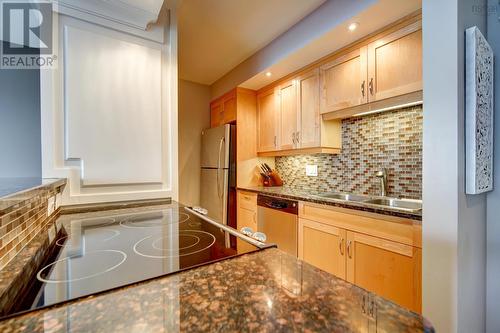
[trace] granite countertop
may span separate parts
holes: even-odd
[[[16,205],[22,202],[38,195],[41,189],[49,187],[53,187],[53,188],[62,186],[66,184],[66,179],[38,178],[0,178],[0,216],[11,210],[16,208]]]
[[[318,196],[313,193],[285,186],[279,187],[266,187],[259,186],[255,187],[240,187],[237,189],[242,190],[283,198],[309,202],[339,207],[348,208],[370,212],[386,215],[396,216],[420,221],[422,220],[422,212],[405,212],[393,209],[389,207],[371,207],[365,206],[361,203],[353,201],[343,201],[324,198]]]
[[[273,248],[204,266],[132,286],[57,306],[28,313],[0,321],[0,332],[13,332],[168,332],[367,332],[375,329],[380,332],[433,332],[432,326],[420,316],[305,263],[277,249]]]

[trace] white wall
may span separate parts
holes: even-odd
[[[73,204],[170,197],[177,199],[178,178],[177,171],[177,75],[175,14],[170,22],[170,28],[154,28],[163,30],[161,42],[139,36],[120,29],[120,25],[105,27],[88,20],[88,15],[76,18],[58,14],[59,67],[55,70],[41,70],[42,145],[42,172],[44,177],[67,177],[69,182],[63,196],[63,204]]]
[[[183,80],[179,80],[179,202],[188,205],[199,205],[200,195],[201,157],[201,134],[202,130],[210,127],[210,113],[209,109],[210,97],[210,88],[209,86]]]
[[[464,177],[465,170],[464,121],[464,30],[476,24],[485,34],[485,14],[474,12],[474,6],[484,6],[485,0],[423,0],[424,109],[423,190],[423,313],[434,325],[438,332],[483,332],[485,328],[485,282],[486,200],[485,195],[475,196],[466,196]],[[442,19],[445,12],[447,19]]]
[[[490,9],[488,15],[488,40],[495,53],[495,112],[495,166],[494,191],[487,195],[487,267],[487,333],[494,333],[500,332],[500,227],[500,18],[500,3],[496,0],[489,0],[488,3]]]
[[[0,177],[41,177],[40,102],[40,77],[39,70],[28,70],[0,69],[0,167]]]

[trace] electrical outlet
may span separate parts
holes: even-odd
[[[48,198],[47,207],[47,215],[50,216],[54,212],[55,208],[55,196]]]
[[[317,177],[318,175],[318,166],[316,165],[306,165],[306,176],[312,176]]]

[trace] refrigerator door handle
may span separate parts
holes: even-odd
[[[217,165],[217,193],[219,198],[221,198],[220,180],[221,162],[221,158],[222,148],[225,141],[225,138],[223,137],[220,139],[218,156]]]

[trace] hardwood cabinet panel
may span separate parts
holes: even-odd
[[[348,231],[347,236],[346,255],[347,253],[347,280],[359,286],[391,300],[413,311],[420,312],[420,268],[420,256],[415,253],[419,250],[407,245],[397,243],[366,235]]]
[[[237,88],[236,90],[231,91],[223,96],[211,102],[210,106],[211,114],[211,128],[221,126],[225,124],[231,123],[236,121],[237,101]]]
[[[239,207],[249,210],[253,211],[257,211],[257,194],[249,192],[238,191],[238,201]]]
[[[211,123],[211,127],[217,127],[223,124],[223,105],[221,101],[217,102],[215,102],[211,104],[211,120],[210,118]]]
[[[258,227],[257,220],[257,212],[238,207],[237,218],[237,229],[240,230],[244,227],[250,227],[255,233]],[[246,252],[252,249],[254,247],[245,241],[237,238],[237,249],[238,253]]]
[[[346,268],[345,257],[345,253],[346,231],[342,229],[303,219],[299,219],[299,258],[317,267],[341,278],[345,279]]]
[[[274,151],[278,149],[278,114],[276,97],[274,88],[257,95],[258,123],[258,152]]]
[[[237,107],[236,100],[236,96],[231,96],[223,100],[223,123],[225,124],[230,123],[236,121],[236,111]]]
[[[299,121],[299,126],[297,136],[298,146],[301,148],[321,147],[321,123],[319,107],[319,69],[316,69],[300,76],[296,78],[297,89]]]
[[[257,214],[257,195],[254,193],[238,191],[237,196],[237,229],[240,230],[244,227],[250,227],[254,232],[258,231]],[[244,252],[251,249],[253,247],[246,242],[241,240],[242,239],[237,239],[237,249],[238,253]]]
[[[322,205],[320,204],[299,202],[299,218],[302,218],[319,222],[341,228],[347,229],[361,233],[370,235],[398,243],[416,247],[421,247],[421,226],[420,222],[404,218],[373,213],[345,208]]]
[[[368,80],[369,100],[370,102],[402,95],[422,90],[422,37],[421,22],[419,21],[407,26],[368,45]]]
[[[297,90],[295,80],[291,80],[278,86],[277,96],[278,104],[278,113],[280,121],[279,140],[280,144],[279,148],[282,150],[292,149],[296,147],[296,140],[295,138],[297,130]]]
[[[367,47],[365,46],[354,51],[339,57],[328,63],[320,67],[321,105],[321,112],[322,114],[360,105],[367,102]]]

